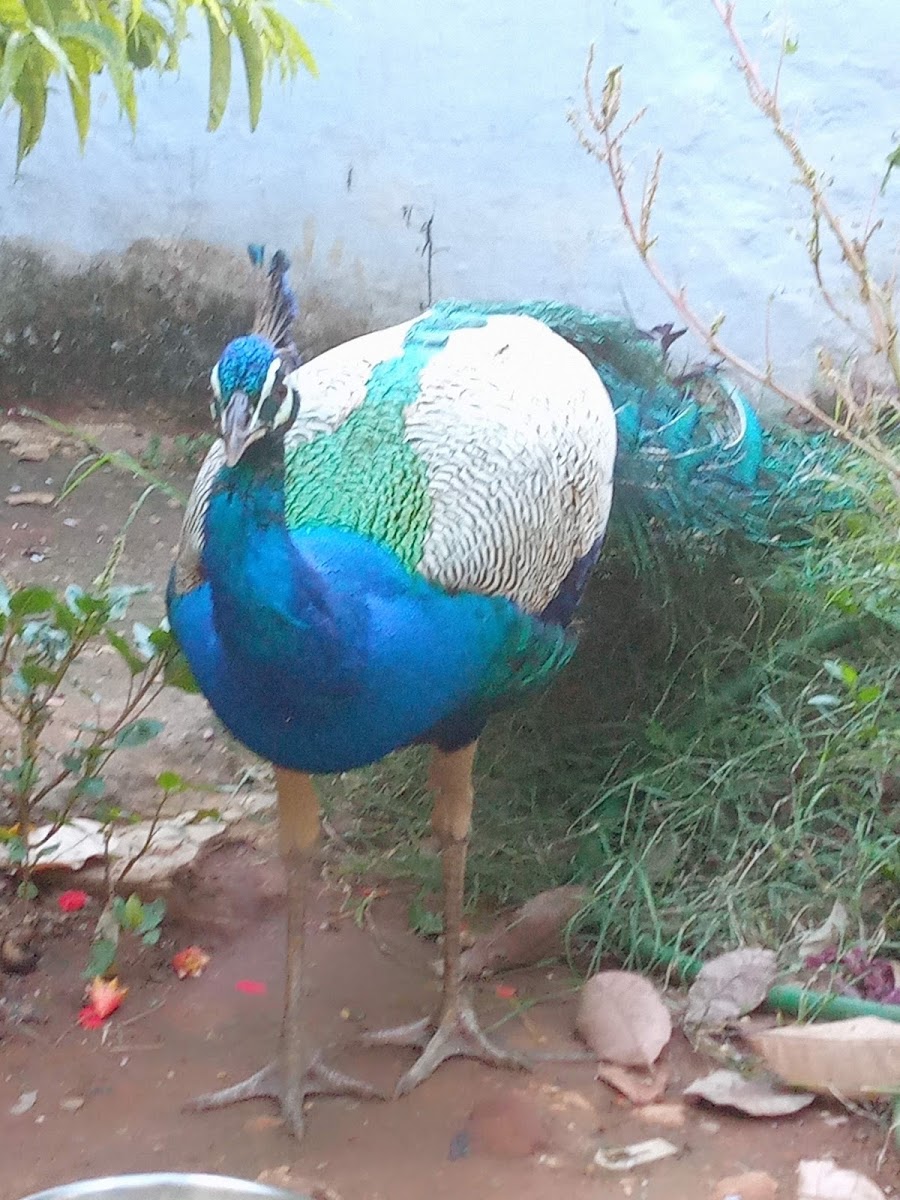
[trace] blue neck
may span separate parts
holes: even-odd
[[[271,688],[273,679],[295,680],[299,669],[308,688],[333,691],[351,668],[341,630],[353,625],[358,605],[335,590],[298,550],[285,526],[283,469],[269,462],[242,462],[233,468],[223,468],[217,480],[208,506],[204,568],[212,591],[215,626],[233,661],[241,661],[252,646],[253,674]]]

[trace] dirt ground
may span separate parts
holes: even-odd
[[[79,881],[48,877],[39,904],[44,915],[40,962],[30,975],[0,975],[0,1200],[14,1200],[53,1184],[123,1171],[196,1170],[220,1172],[292,1186],[327,1186],[344,1200],[437,1200],[508,1195],[524,1200],[588,1200],[602,1195],[682,1200],[713,1196],[716,1181],[750,1170],[769,1172],[779,1183],[778,1197],[793,1197],[797,1162],[805,1158],[831,1158],[876,1180],[887,1193],[900,1192],[900,1166],[891,1150],[878,1165],[886,1134],[872,1119],[822,1102],[791,1118],[755,1119],[680,1103],[682,1087],[714,1067],[677,1035],[668,1053],[672,1075],[663,1106],[640,1111],[595,1079],[590,1065],[546,1064],[528,1076],[501,1072],[467,1062],[448,1063],[408,1098],[386,1101],[313,1100],[303,1143],[293,1142],[266,1103],[256,1102],[209,1114],[183,1114],[181,1105],[194,1094],[248,1074],[273,1055],[278,1027],[284,951],[283,885],[270,825],[262,822],[244,837],[213,842],[171,881],[163,940],[121,963],[128,1000],[101,1030],[84,1031],[74,1021],[82,1001],[82,970],[98,906],[95,898],[78,914],[60,915],[55,895]],[[326,864],[309,926],[309,1018],[339,1065],[388,1089],[411,1060],[406,1051],[354,1047],[356,1029],[408,1021],[434,1003],[439,987],[430,966],[435,946],[410,933],[401,889],[372,905],[370,923],[360,927],[347,912],[346,891],[329,870]],[[79,454],[64,446],[42,462],[22,462],[0,444],[0,572],[9,582],[87,583],[103,565],[112,535],[143,484],[104,470],[59,507],[7,506],[12,491],[57,490]],[[203,700],[172,694],[165,701],[166,732],[150,746],[119,755],[109,786],[139,809],[160,769],[213,784],[232,782],[246,760],[215,736]],[[503,1020],[497,1035],[524,1049],[571,1048],[576,982],[566,968],[543,966],[503,977],[521,999],[548,998],[521,1016],[493,979],[477,985],[475,1003],[486,1025]],[[152,583],[156,591],[136,604],[135,618],[157,617],[180,512],[156,495],[134,525],[119,582]],[[677,1147],[676,1156],[621,1175],[591,1165],[594,1151],[663,1136]],[[180,982],[170,967],[173,951],[199,942],[212,956],[203,976]],[[102,655],[84,669],[87,689],[116,695],[116,662]],[[106,442],[135,450],[148,439],[145,431],[108,419],[101,434]],[[0,932],[22,919],[10,886],[0,891]],[[60,731],[79,718],[77,699],[60,713]],[[38,1093],[27,1111],[12,1115],[24,1093]],[[175,471],[175,482],[187,488],[190,474]],[[493,1121],[484,1115],[487,1101],[496,1101]]]

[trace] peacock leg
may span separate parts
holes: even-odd
[[[210,1110],[248,1099],[271,1098],[278,1102],[286,1120],[298,1138],[302,1135],[304,1124],[303,1107],[306,1097],[313,1094],[350,1095],[371,1098],[382,1094],[368,1084],[327,1067],[309,1037],[304,1017],[304,938],[306,911],[319,828],[319,805],[314,785],[309,775],[276,768],[279,827],[279,848],[285,864],[287,880],[287,961],[284,1008],[279,1058],[240,1083],[199,1097],[187,1105],[192,1110]]]
[[[521,1057],[495,1046],[481,1030],[469,998],[462,989],[460,956],[466,857],[473,802],[472,771],[476,748],[475,743],[450,754],[435,749],[431,765],[430,784],[435,797],[432,824],[441,845],[443,882],[443,987],[441,1004],[436,1019],[427,1018],[408,1025],[369,1034],[365,1039],[367,1044],[413,1045],[422,1048],[422,1055],[397,1084],[396,1095],[406,1094],[431,1074],[444,1061],[453,1057],[472,1057],[496,1066],[527,1067],[528,1063]]]

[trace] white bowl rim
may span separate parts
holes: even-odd
[[[210,1200],[218,1200],[215,1188],[221,1196],[262,1200],[309,1200],[308,1196],[235,1177],[205,1173],[153,1172],[147,1173],[123,1174],[75,1181],[67,1184],[61,1184],[23,1198],[21,1200],[90,1200],[119,1191],[123,1198],[143,1187],[164,1186],[207,1188],[210,1193]]]

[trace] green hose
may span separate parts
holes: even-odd
[[[900,1005],[889,1005],[866,1000],[817,992],[795,985],[776,985],[767,993],[766,1002],[774,1011],[810,1020],[814,1019],[839,1020],[865,1016],[874,1016],[900,1023]],[[636,943],[634,949],[639,958],[649,963],[673,968],[688,984],[698,975],[703,965],[698,959],[666,947],[660,947],[650,936],[642,936]]]

